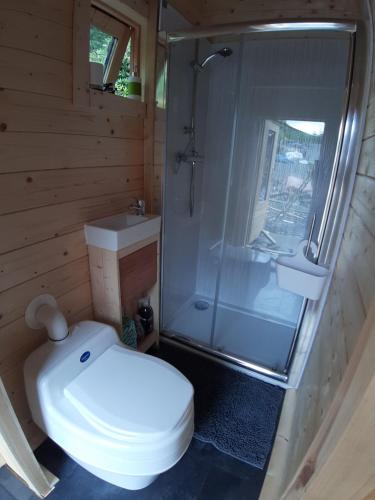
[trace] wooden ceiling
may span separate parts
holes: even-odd
[[[319,19],[355,20],[361,17],[361,0],[169,0],[171,5],[193,24],[207,26],[252,21],[258,21],[284,19]]]

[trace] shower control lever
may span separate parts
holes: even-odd
[[[185,153],[179,152],[176,155],[176,159],[177,163],[190,163],[199,161],[204,159],[203,155],[200,155],[196,150],[195,152],[194,150],[189,153]]]

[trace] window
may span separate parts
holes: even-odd
[[[90,32],[90,42],[89,61],[103,64],[103,84],[113,84],[115,94],[126,97],[128,92],[127,83],[128,76],[133,75],[138,76],[139,63],[138,59],[139,27],[119,20],[107,13],[95,7],[91,7]]]
[[[117,40],[112,36],[105,33],[95,26],[91,24],[90,29],[90,62],[96,62],[102,64],[104,67],[104,72],[106,68],[107,68],[113,48]]]

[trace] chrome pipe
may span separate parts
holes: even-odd
[[[354,21],[328,20],[291,20],[281,21],[277,20],[266,23],[246,23],[228,24],[216,26],[202,27],[189,30],[184,30],[167,33],[167,43],[173,43],[188,40],[225,35],[235,35],[255,33],[274,32],[312,31],[339,31],[353,33],[356,31],[356,24]]]
[[[161,336],[178,344],[181,344],[189,347],[197,351],[205,352],[215,358],[221,359],[237,365],[264,376],[286,383],[288,381],[288,377],[285,373],[280,373],[265,367],[236,356],[211,348],[203,344],[201,344],[179,334],[169,331],[162,331]]]

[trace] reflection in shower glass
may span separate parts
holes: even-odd
[[[214,59],[197,77],[196,148],[202,158],[196,168],[194,217],[189,217],[189,193],[192,166],[182,164],[177,173],[174,167],[177,152],[183,150],[191,114],[193,72],[191,65],[195,52],[194,41],[182,42],[171,47],[168,111],[167,172],[165,184],[163,298],[162,327],[210,349],[225,353],[280,373],[285,373],[304,305],[304,298],[278,287],[275,260],[281,255],[294,254],[302,240],[307,239],[311,230],[314,243],[323,232],[322,225],[334,172],[334,163],[342,114],[345,107],[350,37],[344,33],[335,35],[275,37],[244,38],[230,43],[231,57]],[[222,48],[223,44],[200,40],[198,61]],[[204,309],[196,306],[205,303]]]
[[[271,168],[273,163],[273,154],[275,145],[275,141],[276,133],[272,130],[268,130],[266,141],[266,151],[263,171],[262,174],[262,178],[261,185],[258,197],[259,201],[265,201],[267,197],[269,188],[269,181],[271,172]]]
[[[318,122],[284,121],[279,121],[275,123],[279,130],[277,150],[272,172],[268,177],[268,187],[270,191],[269,201],[264,224],[264,230],[269,232],[278,244],[280,249],[292,252],[299,241],[303,240],[310,224],[316,197],[316,181],[319,174],[318,170],[321,159],[321,152],[324,130],[324,123]]]

